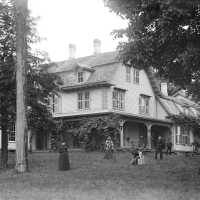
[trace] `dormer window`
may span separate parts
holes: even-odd
[[[84,81],[84,74],[81,70],[79,73],[78,71],[78,83],[80,83]]]

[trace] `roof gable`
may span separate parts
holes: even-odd
[[[47,69],[50,73],[54,73],[67,71],[74,70],[75,67],[77,67],[77,65],[88,68],[92,68],[98,66],[119,62],[118,53],[119,52],[107,52],[105,53],[97,54],[89,56],[77,58],[75,59],[69,59],[65,61],[50,63],[47,68],[49,69]]]

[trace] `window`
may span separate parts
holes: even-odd
[[[150,97],[145,95],[140,95],[139,100],[139,113],[142,114],[149,114],[149,105]]]
[[[178,127],[180,128],[176,127],[176,144],[186,145],[190,145],[190,131],[189,127],[182,126]]]
[[[84,76],[83,78],[84,74],[83,72],[78,72],[78,83],[80,83],[84,81]]]
[[[80,110],[84,110],[89,109],[90,105],[90,94],[87,90],[86,92],[79,92],[78,95],[78,109]]]
[[[53,106],[52,104],[53,113],[59,113],[61,110],[61,106],[60,108],[61,102],[60,101],[60,97],[56,95],[54,95],[53,98]]]
[[[8,142],[15,142],[15,123],[11,123],[9,126],[8,131]]]
[[[127,66],[126,67],[126,80],[127,82],[131,82],[131,67]]]
[[[125,92],[122,90],[118,89],[114,89],[113,92],[113,109],[122,110],[126,109],[125,108]]]
[[[133,68],[133,83],[138,84],[139,84],[139,72],[141,72],[137,69]]]

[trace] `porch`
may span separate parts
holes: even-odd
[[[149,120],[141,120],[132,118],[127,118],[123,117],[119,122],[120,128],[119,135],[120,133],[120,148],[129,148],[132,146],[140,148],[150,149],[154,149],[156,144],[156,142],[159,136],[161,136],[165,142],[170,141],[174,144],[172,126],[170,123],[165,123],[157,122]]]

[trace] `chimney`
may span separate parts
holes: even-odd
[[[160,89],[163,95],[168,96],[168,86],[167,82],[161,82],[160,85]]]
[[[98,39],[94,39],[93,43],[94,47],[94,54],[102,53],[101,52],[101,41]]]
[[[69,44],[69,59],[74,59],[76,55],[76,45],[74,44]]]

